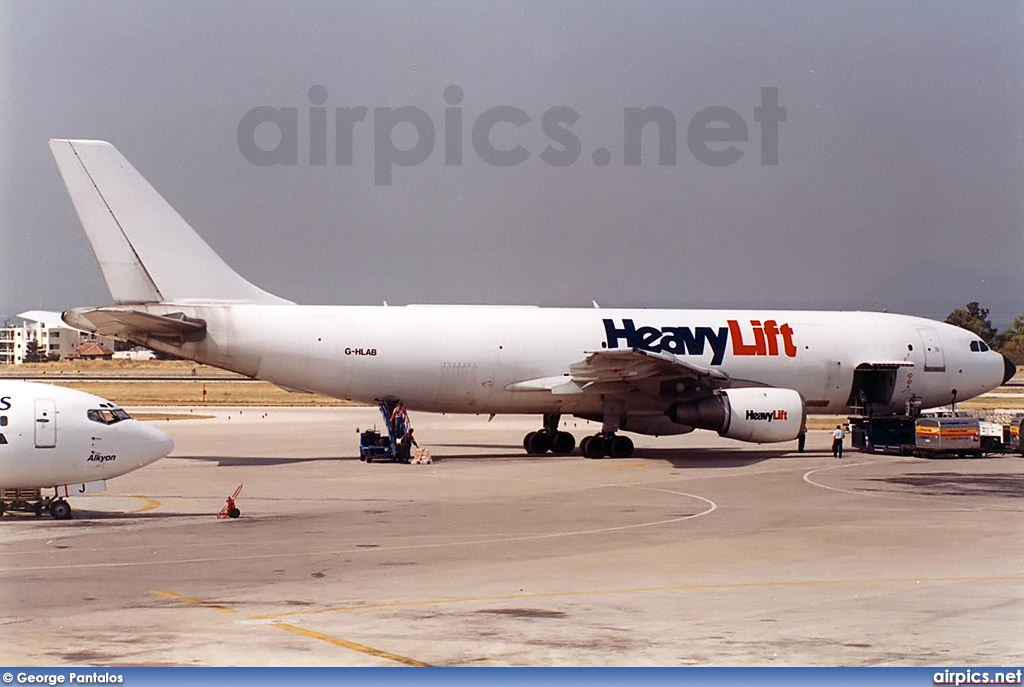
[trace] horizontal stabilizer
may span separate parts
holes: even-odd
[[[62,320],[62,313],[53,311],[34,310],[18,313],[17,317],[26,320],[36,322],[48,328],[63,328],[67,326]]]
[[[102,308],[85,308],[66,311],[63,315],[64,321],[72,327],[104,336],[109,336],[125,339],[137,339],[144,337],[182,341],[197,341],[205,337],[206,325],[204,321],[186,317],[183,313],[157,315],[130,309],[106,307]]]

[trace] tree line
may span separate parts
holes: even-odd
[[[946,323],[957,326],[975,333],[993,349],[1001,353],[1018,365],[1024,364],[1024,315],[1017,316],[1010,327],[1002,331],[997,331],[989,319],[989,309],[980,307],[979,302],[969,302],[964,308],[955,308],[945,320]]]

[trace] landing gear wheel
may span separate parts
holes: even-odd
[[[531,432],[527,437],[527,444],[526,448],[528,453],[532,455],[541,455],[546,453],[552,449],[552,438],[545,432]]]
[[[524,436],[523,443],[523,448],[528,454],[530,451],[530,443],[532,439],[537,433],[536,431],[532,431]]]
[[[71,507],[67,502],[62,499],[53,502],[50,504],[49,509],[50,515],[56,520],[66,520],[71,519]]]
[[[558,431],[554,436],[551,443],[551,449],[553,453],[560,455],[568,455],[574,450],[576,443],[574,436],[568,432]]]
[[[529,455],[542,455],[550,452],[560,455],[566,455],[572,452],[576,444],[575,438],[571,433],[559,431],[560,413],[544,413],[543,418],[543,426],[540,430],[530,432],[523,438],[523,448]]]
[[[614,436],[610,441],[609,451],[612,458],[627,458],[633,456],[634,445],[631,439],[625,436]]]
[[[607,455],[607,441],[602,437],[598,435],[586,438],[581,445],[581,450],[586,458],[596,459],[601,458]]]

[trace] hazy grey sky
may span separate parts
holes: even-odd
[[[1024,15],[1021,2],[436,2],[215,2],[4,2],[0,13],[0,313],[108,304],[111,300],[45,142],[50,136],[110,140],[235,269],[265,289],[301,303],[360,304],[427,302],[682,307],[746,306],[883,309],[940,318],[969,300],[980,300],[1004,326],[1024,309]],[[422,164],[394,168],[391,185],[376,185],[375,108],[414,106],[428,115],[437,138]],[[244,157],[237,140],[244,114],[259,106],[297,109],[298,163],[258,167]],[[692,119],[708,107],[729,108],[743,118],[746,142],[706,144],[714,152],[734,145],[743,155],[730,166],[705,165],[689,150],[687,130]],[[655,125],[645,128],[640,166],[624,164],[624,110],[664,107],[677,122],[676,163],[660,166]],[[520,109],[531,121],[495,125],[490,138],[495,149],[525,148],[530,157],[513,167],[488,165],[474,149],[471,131],[482,114],[501,105]],[[546,111],[562,106],[580,115],[567,130],[581,143],[578,161],[558,168],[540,157],[546,146],[562,149],[541,124]],[[775,87],[787,119],[778,125],[778,165],[762,165],[762,130],[754,115],[764,87]],[[462,165],[446,165],[445,88],[461,87]],[[352,132],[352,165],[335,165],[335,108],[369,108]],[[311,87],[327,113],[326,165],[310,164]],[[394,144],[408,149],[417,143],[412,123],[394,128]],[[253,134],[263,148],[274,148],[277,130],[265,123]]]

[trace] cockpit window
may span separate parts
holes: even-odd
[[[106,407],[97,409],[90,409],[87,413],[88,419],[95,422],[108,425],[114,424],[123,420],[131,419],[130,415],[122,409],[115,407]]]
[[[970,350],[973,352],[986,352],[990,350],[989,346],[981,341],[976,340],[970,342]]]

